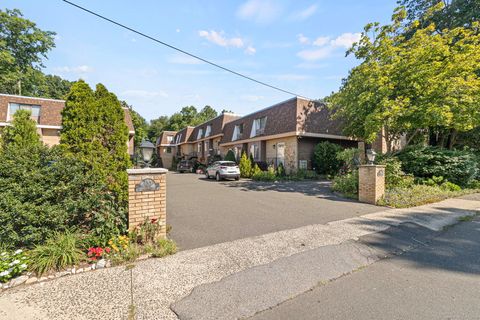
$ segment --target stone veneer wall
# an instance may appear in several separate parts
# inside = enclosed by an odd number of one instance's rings
[[[164,238],[166,237],[166,174],[169,170],[158,168],[147,168],[143,169],[127,169],[128,177],[129,209],[128,220],[128,226],[130,230],[143,223],[146,219],[150,219],[154,218],[158,220],[161,227],[160,236]],[[145,179],[152,179],[154,182],[159,184],[159,189],[155,191],[149,191],[137,192],[135,189],[138,184]]]

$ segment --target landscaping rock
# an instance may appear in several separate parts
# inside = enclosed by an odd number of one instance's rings
[[[75,274],[76,273],[76,269],[74,266],[71,270],[71,274]]]
[[[46,277],[40,277],[39,282],[42,282],[48,280],[48,278]]]
[[[68,271],[61,271],[63,272],[58,272],[56,275],[56,277],[62,277],[66,275],[68,275],[71,273]]]
[[[53,279],[56,277],[54,275],[50,275],[49,274],[48,279]]]
[[[20,276],[11,280],[9,284],[12,288],[13,287],[20,285],[24,283],[28,280],[28,276],[24,275],[23,275],[21,276]]]
[[[96,268],[100,269],[105,268],[106,264],[106,260],[104,259],[102,259],[98,261],[96,265]]]
[[[76,270],[77,275],[79,273],[85,272],[84,271],[84,269],[82,268],[80,268]]]
[[[36,277],[31,277],[27,280],[26,280],[25,284],[30,284],[38,282],[38,278]]]

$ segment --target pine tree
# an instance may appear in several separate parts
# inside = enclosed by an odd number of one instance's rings
[[[13,122],[12,120],[11,126],[7,126],[3,131],[1,135],[0,146],[4,147],[8,146],[20,148],[25,149],[32,147],[41,146],[40,136],[38,135],[35,121],[31,119],[31,112],[26,110],[18,110],[14,115]]]
[[[128,136],[128,129],[124,120],[124,113],[120,102],[114,94],[109,92],[102,84],[98,84],[94,92],[84,81],[80,80],[73,85],[66,101],[66,105],[62,113],[62,122],[61,145],[67,153],[73,154],[78,159],[86,164],[88,168],[102,179],[107,182],[110,190],[114,192],[120,204],[127,206],[127,175],[126,170],[130,164],[127,146]]]

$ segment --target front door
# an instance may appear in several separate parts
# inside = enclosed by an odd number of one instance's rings
[[[281,142],[283,143],[277,143],[276,152],[277,150],[277,166],[281,164],[284,166],[285,166],[285,143]]]

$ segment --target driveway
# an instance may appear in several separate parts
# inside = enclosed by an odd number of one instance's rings
[[[282,182],[276,183],[256,182],[248,180],[218,182],[205,179],[203,175],[187,174],[180,174],[172,172],[167,174],[167,224],[172,226],[171,236],[177,243],[181,249],[190,249],[243,238],[314,224],[322,224],[383,210],[384,208],[361,203],[340,197],[334,194],[330,190],[328,181]]]

